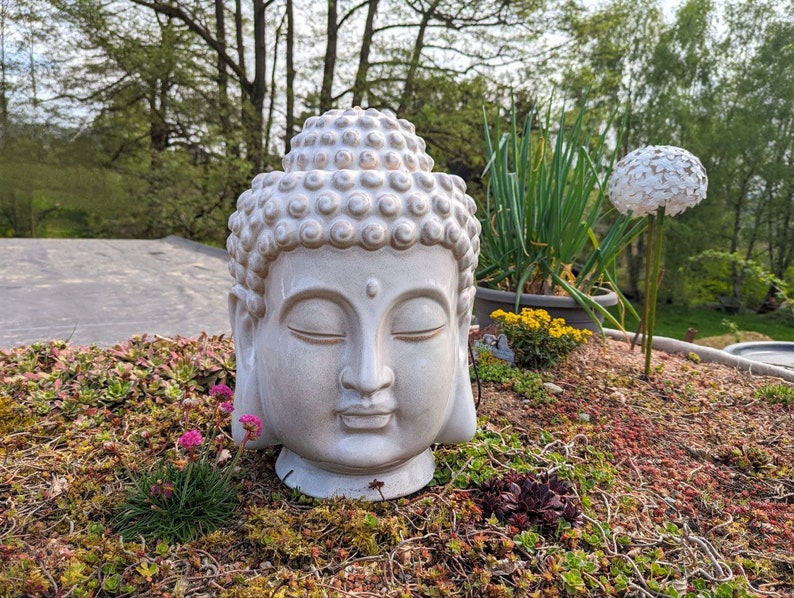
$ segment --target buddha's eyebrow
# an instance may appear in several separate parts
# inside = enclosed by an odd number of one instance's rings
[[[346,306],[348,302],[344,295],[336,289],[325,286],[316,285],[303,288],[285,297],[281,307],[280,313],[285,313],[296,304],[302,301],[313,299],[324,299],[341,307]]]
[[[306,301],[317,300],[317,299],[325,301],[344,311],[349,308],[349,302],[341,292],[326,287],[314,286],[305,288],[285,297],[279,309],[279,318],[283,317],[287,314],[297,305]]]
[[[451,306],[448,294],[435,286],[428,286],[424,287],[410,289],[399,295],[394,302],[395,307],[406,301],[416,298],[426,298],[434,301],[438,303],[447,311]]]

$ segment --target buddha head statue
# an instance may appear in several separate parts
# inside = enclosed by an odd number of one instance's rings
[[[480,233],[474,202],[466,193],[461,178],[432,171],[433,162],[411,124],[385,111],[354,109],[332,111],[307,120],[283,160],[284,171],[260,174],[240,197],[228,223],[231,230],[227,245],[234,282],[228,299],[236,353],[237,377],[232,435],[239,444],[245,433],[237,420],[241,414],[256,414],[265,425],[261,437],[245,446],[253,448],[282,444],[275,471],[286,485],[316,497],[344,496],[377,500],[405,495],[422,488],[435,473],[431,444],[466,442],[475,434],[476,418],[468,372],[467,347]]]

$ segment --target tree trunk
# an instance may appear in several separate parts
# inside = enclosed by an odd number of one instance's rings
[[[414,87],[424,45],[424,37],[430,21],[440,0],[435,0],[429,9],[422,14],[422,19],[420,23],[415,42],[411,59],[409,63],[404,86],[400,99],[398,110],[398,114],[404,113],[407,109],[414,92]]]
[[[247,80],[245,53],[244,36],[243,26],[244,27],[242,12],[241,0],[235,0],[235,29],[237,57],[237,62],[239,66],[240,74],[239,78],[241,85],[241,91],[243,96],[247,95],[247,90],[244,85]]]
[[[374,28],[374,21],[379,2],[379,0],[369,0],[364,32],[360,50],[358,68],[356,74],[353,90],[352,105],[359,106],[362,104],[366,90],[369,65],[369,56]]]
[[[230,118],[231,108],[228,93],[228,74],[225,61],[218,51],[216,65],[218,73],[217,79],[219,114],[219,120],[221,132],[226,148],[227,155],[232,155],[236,153],[236,145],[232,139],[232,130]],[[223,0],[215,0],[215,19],[217,40],[221,50],[225,53],[227,48],[225,18],[224,4]]]
[[[294,28],[295,30],[293,0],[287,0],[286,6],[287,22],[286,45],[286,120],[285,143],[285,154],[290,151],[290,142],[295,133],[295,102],[294,85],[296,73],[294,65]]]
[[[167,57],[150,82],[150,134],[151,148],[154,153],[153,160],[158,161],[157,154],[163,152],[169,147],[171,139],[171,132],[168,122],[171,101],[170,92],[172,74],[175,68],[169,51],[174,45],[173,18],[166,15],[163,23],[158,19],[160,38],[160,46],[165,49]]]
[[[29,38],[28,45],[29,63],[31,92],[31,105],[33,110],[34,120],[38,115],[39,102],[38,95],[38,86],[35,60],[34,41],[35,43],[34,32],[32,25],[29,25]]]
[[[328,0],[327,23],[327,32],[326,30],[327,41],[324,61],[323,76],[320,93],[320,112],[324,112],[332,108],[333,101],[332,92],[337,50],[338,27],[337,18],[337,0]]]
[[[268,115],[265,127],[265,139],[264,144],[265,150],[269,152],[275,106],[276,82],[276,77],[278,57],[278,51],[281,35],[287,16],[285,12],[276,30],[273,43],[273,51],[270,81],[270,94],[268,100]]]
[[[264,102],[267,93],[266,72],[266,53],[265,4],[264,0],[253,0],[254,48],[254,77],[249,98],[251,108],[247,111],[248,120],[246,130],[247,139],[248,159],[255,173],[261,172],[264,160],[263,146],[264,120],[263,116]]]
[[[792,205],[794,205],[794,192],[789,192],[785,199],[784,205],[787,207],[783,220],[779,228],[784,234],[772,248],[777,251],[777,258],[773,260],[772,271],[775,276],[782,279],[785,277],[786,273],[794,261],[794,236],[792,218]]]
[[[628,284],[624,294],[631,299],[638,300],[642,297],[642,293],[640,289],[640,283],[644,270],[643,265],[646,252],[645,249],[644,235],[640,235],[628,248],[625,254],[627,268]]]
[[[740,239],[742,214],[744,205],[744,201],[750,179],[751,173],[747,172],[744,176],[734,202],[734,216],[730,248],[730,253],[733,254],[738,251]],[[734,261],[731,274],[732,279],[733,297],[738,300],[741,295],[741,289],[744,276]]]
[[[3,147],[7,131],[8,123],[8,81],[6,59],[6,16],[7,6],[5,0],[0,0],[0,150]]]

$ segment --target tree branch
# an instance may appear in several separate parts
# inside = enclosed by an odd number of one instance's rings
[[[226,52],[223,46],[212,34],[209,30],[197,21],[181,7],[177,5],[166,4],[158,1],[140,0],[130,0],[136,4],[154,10],[154,11],[177,19],[183,23],[188,29],[200,37],[211,48],[216,52],[218,56],[235,74],[248,93],[252,92],[253,86],[246,78],[245,70]]]

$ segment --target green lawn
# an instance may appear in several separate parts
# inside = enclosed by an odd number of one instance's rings
[[[664,336],[677,339],[684,339],[688,329],[693,328],[697,330],[697,339],[723,335],[738,331],[751,331],[763,334],[777,341],[794,341],[794,314],[789,310],[784,309],[761,315],[748,311],[735,314],[728,314],[722,311],[703,307],[699,308],[690,308],[677,305],[659,304],[657,308],[657,325],[654,333],[659,336]],[[634,331],[637,327],[637,321],[629,318],[626,325],[627,330]],[[639,311],[641,307],[634,306]]]

